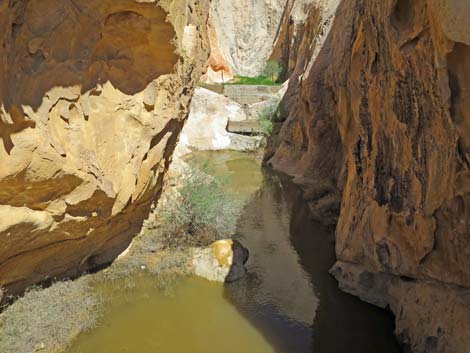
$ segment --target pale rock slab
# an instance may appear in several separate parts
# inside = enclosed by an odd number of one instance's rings
[[[205,248],[195,249],[192,262],[194,272],[197,276],[202,277],[211,281],[220,282],[224,282],[230,271],[230,268],[233,262],[232,240],[220,240]]]
[[[249,119],[246,109],[239,104],[221,95],[204,88],[197,87],[191,105],[190,114],[187,122],[181,134],[180,139],[175,154],[178,157],[196,150],[202,151],[213,150],[225,150],[230,149],[244,151],[252,151],[260,148],[264,140],[262,136],[245,136],[231,133],[227,131],[227,127],[229,120],[234,121],[243,121]]]

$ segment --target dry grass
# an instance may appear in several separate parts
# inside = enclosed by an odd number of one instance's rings
[[[80,333],[95,327],[106,306],[106,298],[101,298],[100,291],[93,288],[95,284],[107,283],[119,289],[132,291],[140,274],[146,272],[156,277],[155,284],[163,291],[170,290],[177,276],[188,274],[190,269],[191,254],[190,247],[206,245],[217,239],[228,236],[234,230],[243,203],[227,191],[225,183],[220,179],[209,177],[204,173],[189,171],[184,176],[183,186],[177,191],[182,195],[182,199],[172,202],[165,221],[156,228],[146,230],[135,239],[128,255],[113,264],[107,269],[96,274],[84,276],[74,281],[58,282],[45,289],[35,287],[4,310],[0,317],[0,353],[64,352]]]
[[[75,281],[59,282],[45,289],[39,288],[30,289],[25,295],[6,309],[0,316],[0,352],[5,353],[59,352],[64,350],[80,332],[88,330],[95,327],[102,302],[92,291],[89,285],[88,277],[86,276]]]
[[[195,247],[206,246],[217,240],[230,237],[236,229],[237,222],[243,207],[243,202],[238,196],[228,190],[229,177],[209,176],[206,170],[199,171],[188,167],[183,176],[182,185],[178,190],[178,196],[167,204],[167,208],[162,213],[166,223],[163,241],[165,247],[183,249],[189,247]]]
[[[189,269],[189,258],[187,250],[169,249],[165,248],[161,231],[153,230],[139,236],[135,241],[129,256],[115,263],[107,269],[96,274],[84,276],[74,281],[58,282],[45,289],[39,287],[28,290],[25,295],[6,308],[0,316],[0,353],[6,353],[61,352],[65,351],[80,333],[92,329],[97,325],[106,305],[107,298],[101,298],[99,292],[93,288],[95,284],[101,285],[107,283],[116,285],[116,290],[128,290],[132,292],[136,284],[135,279],[145,271],[156,277],[155,285],[164,292],[171,290],[174,281],[178,276],[187,274]]]

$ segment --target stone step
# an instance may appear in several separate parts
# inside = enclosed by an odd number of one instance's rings
[[[278,86],[247,85],[226,85],[224,88],[224,95],[229,98],[241,104],[245,105],[249,105],[257,103],[271,99],[273,95],[279,91],[280,87]]]
[[[216,93],[221,94],[230,99],[240,104],[245,105],[250,105],[262,102],[270,99],[280,90],[281,86],[252,85],[230,85],[212,84],[200,83],[201,87],[208,89]]]
[[[259,121],[257,120],[245,120],[241,121],[230,121],[228,122],[227,131],[232,133],[245,134],[260,134],[263,132]]]

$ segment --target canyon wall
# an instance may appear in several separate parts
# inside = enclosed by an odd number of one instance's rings
[[[246,76],[256,76],[262,72],[271,53],[282,16],[287,0],[265,0],[261,1],[243,0],[211,0],[211,21],[215,34],[214,43],[216,43],[214,59],[219,58],[220,62],[224,61],[233,73]]]
[[[285,7],[278,33],[275,40],[273,49],[270,57],[280,63],[284,69],[284,74],[285,78],[294,77],[298,78],[311,69],[311,67],[315,61],[331,28],[334,16],[339,0],[288,0]]]
[[[328,36],[333,23],[334,14],[338,5],[339,0],[288,0],[282,23],[272,54],[272,58],[279,61],[285,69],[286,76],[289,80],[289,85],[280,109],[286,120],[282,125],[282,132],[273,136],[267,150],[266,159],[277,168],[295,177],[295,182],[302,186],[309,204],[313,218],[326,224],[333,225],[337,223],[341,193],[338,183],[343,174],[343,149],[339,135],[336,131],[334,119],[330,119],[326,113],[335,109],[335,101],[324,99],[323,95],[329,93],[324,90],[322,81],[316,78],[318,73],[312,68],[321,61],[328,66],[330,60],[336,60],[323,54],[318,58],[320,49],[331,45],[332,41]],[[320,123],[313,119],[309,127],[313,107],[323,110]],[[322,140],[320,144],[319,135],[330,141]]]
[[[463,0],[343,0],[337,5],[330,1],[336,11],[330,23],[322,1],[312,2],[304,9],[308,15],[299,25],[292,21],[292,13],[285,13],[274,55],[282,60],[291,77],[289,89],[284,102],[286,119],[278,135],[272,139],[268,157],[271,165],[292,175],[302,187],[314,218],[328,224],[336,224],[336,250],[338,262],[332,270],[343,289],[381,307],[389,307],[396,316],[396,332],[402,342],[413,352],[466,352],[470,346],[470,144],[469,94],[470,76],[470,27],[468,23],[470,3]]]
[[[0,161],[0,285],[10,293],[18,292],[30,284],[57,277],[72,276],[106,263],[127,247],[133,236],[137,234],[153,203],[158,197],[179,134],[186,118],[193,90],[203,71],[209,52],[206,30],[210,1],[182,0],[73,0],[19,0],[0,2]]]

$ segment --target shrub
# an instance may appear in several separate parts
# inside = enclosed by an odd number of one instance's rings
[[[263,75],[258,76],[254,77],[241,76],[237,75],[236,77],[235,75],[235,80],[226,84],[231,85],[258,85],[275,86],[280,84],[273,81],[269,78]]]
[[[183,178],[183,185],[178,189],[179,197],[173,202],[168,205],[164,215],[168,228],[166,243],[169,247],[199,246],[205,246],[216,240],[226,238],[234,232],[242,207],[240,198],[228,190],[227,184],[229,180],[225,177],[213,177],[203,172],[188,167]]]
[[[272,134],[274,127],[274,122],[265,116],[263,114],[260,118],[260,125],[263,135],[268,136],[269,136]]]
[[[279,104],[279,101],[275,101],[263,108],[259,115],[259,119],[260,125],[262,132],[265,136],[269,136],[272,134],[274,127],[274,122],[278,121],[280,117],[280,112],[278,108]]]
[[[273,60],[269,60],[271,61],[268,61],[263,72],[263,75],[271,79],[271,81],[276,82],[279,78],[283,70],[280,64]]]

